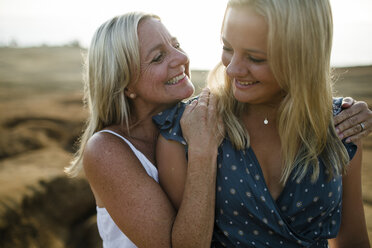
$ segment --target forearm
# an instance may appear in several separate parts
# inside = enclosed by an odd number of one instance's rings
[[[183,199],[173,226],[172,235],[172,247],[210,247],[214,224],[215,190],[216,179],[217,147],[214,151],[209,152],[209,155],[203,154],[193,153],[193,151],[189,149],[189,154],[188,167]]]

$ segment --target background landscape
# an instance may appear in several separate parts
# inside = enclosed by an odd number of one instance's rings
[[[73,247],[101,247],[99,236],[97,232],[95,214],[95,204],[87,182],[82,178],[69,179],[63,174],[63,169],[69,162],[75,149],[73,145],[82,130],[87,113],[82,104],[82,54],[86,51],[75,44],[62,47],[0,48],[0,246],[5,248],[30,247],[51,247],[56,248]],[[347,95],[366,102],[372,107],[372,65],[361,67],[339,68],[335,69],[338,79],[336,85],[339,95]],[[363,198],[370,240],[372,241],[372,135],[363,140]],[[192,80],[200,90],[204,82],[207,71],[192,71]]]

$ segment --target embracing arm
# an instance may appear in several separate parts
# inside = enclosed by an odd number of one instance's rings
[[[362,147],[360,143],[358,143],[358,150],[348,166],[347,173],[343,178],[343,192],[342,215],[340,231],[335,239],[329,240],[329,244],[331,248],[346,248],[351,247],[366,248],[370,247],[367,232],[365,219],[362,199],[361,176]]]
[[[178,210],[177,216],[173,228],[172,243],[174,247],[210,247],[213,230],[214,219],[215,190],[217,163],[217,150],[223,135],[216,135],[217,126],[223,123],[216,120],[215,109],[215,99],[211,96],[208,101],[209,90],[204,90],[198,102],[195,102],[186,108],[181,121],[182,129],[184,136],[188,143],[188,159],[186,159],[184,146],[177,142],[167,140],[160,135],[157,146],[157,162],[159,174],[159,179],[162,186],[167,193],[173,204]]]
[[[173,204],[178,210],[177,217],[174,223],[173,228],[172,243],[173,247],[209,247],[212,236],[214,220],[214,214],[215,192],[217,147],[209,151],[203,150],[203,153],[193,155],[193,151],[189,151],[188,163],[186,160],[184,147],[179,142],[166,140],[162,137],[159,137],[157,148],[157,160],[159,174],[159,178],[161,185]]]
[[[336,130],[338,134],[341,139],[346,138],[347,143],[359,141],[362,138],[367,136],[371,133],[372,129],[372,111],[368,107],[367,103],[363,101],[355,101],[349,97],[344,98],[342,106],[345,109],[335,117],[334,120],[336,126]]]
[[[157,164],[158,170],[159,182],[164,191],[165,191],[177,212],[181,204],[186,181],[187,171],[187,159],[186,159],[184,146],[180,142],[165,139],[162,135],[159,135],[156,147],[156,154]]]

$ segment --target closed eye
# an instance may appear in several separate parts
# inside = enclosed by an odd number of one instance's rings
[[[231,52],[234,50],[226,46],[223,46],[223,50],[227,52]]]
[[[151,63],[155,63],[160,62],[162,61],[165,55],[163,52],[161,52],[155,56],[152,60]]]
[[[255,58],[251,56],[248,56],[248,59],[255,63],[261,63],[266,61],[266,59],[261,59]]]

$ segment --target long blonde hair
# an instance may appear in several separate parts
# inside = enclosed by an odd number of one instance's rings
[[[277,123],[281,141],[284,167],[281,180],[284,184],[295,169],[295,179],[301,180],[309,170],[313,172],[311,178],[313,182],[318,179],[319,173],[318,157],[322,160],[331,178],[335,175],[339,175],[345,172],[345,166],[350,161],[345,148],[337,136],[333,125],[332,98],[333,94],[330,61],[333,27],[331,8],[328,0],[313,0],[309,1],[299,0],[229,0],[227,8],[234,8],[242,6],[248,6],[264,17],[268,24],[268,63],[275,77],[282,89],[287,93],[279,108]],[[249,146],[249,134],[242,124],[239,118],[244,109],[245,104],[237,102],[232,93],[231,80],[220,63],[211,73],[208,79],[208,83],[213,93],[220,97],[219,110],[225,122],[228,136],[237,149],[243,149]],[[221,84],[221,71],[224,75],[224,80]]]
[[[89,115],[84,132],[79,141],[80,145],[69,167],[65,167],[65,172],[71,176],[76,176],[80,171],[82,167],[82,156],[88,140],[94,133],[110,125],[117,124],[125,124],[129,130],[130,114],[130,108],[128,100],[124,93],[124,89],[131,83],[135,83],[138,78],[140,70],[140,58],[138,34],[137,29],[140,22],[147,18],[155,18],[160,20],[159,16],[138,12],[131,12],[111,19],[102,24],[96,31],[92,39],[85,64],[84,93],[84,99],[89,111]]]

